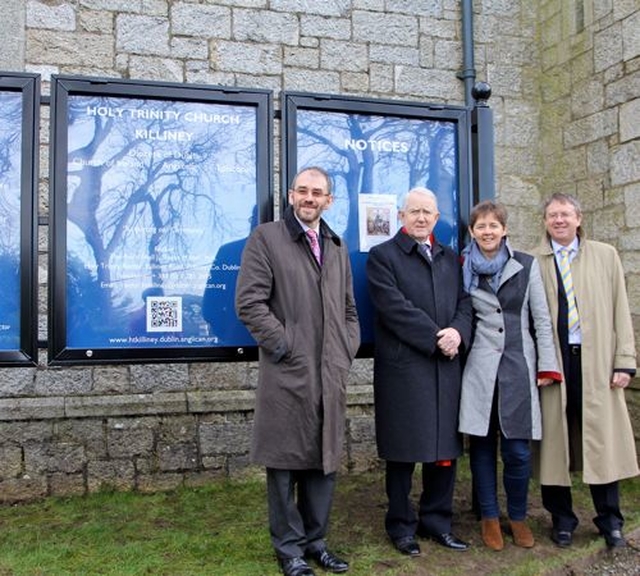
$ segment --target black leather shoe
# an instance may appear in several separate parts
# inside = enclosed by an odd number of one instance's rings
[[[622,534],[621,530],[617,529],[609,532],[602,532],[606,543],[609,548],[626,547],[627,543]]]
[[[319,551],[311,552],[308,554],[317,564],[325,570],[335,573],[342,573],[348,571],[349,565],[347,562],[331,553],[328,549],[325,548]]]
[[[408,536],[393,540],[393,544],[396,549],[401,553],[408,556],[413,557],[418,557],[421,553],[420,547],[418,543],[413,536]]]
[[[285,558],[279,559],[280,566],[284,576],[315,576],[315,573],[302,557],[296,557],[292,558]]]
[[[464,551],[469,548],[469,544],[463,541],[458,538],[452,533],[445,533],[441,534],[429,534],[427,537],[432,540],[443,546],[456,551]]]
[[[572,545],[572,532],[565,530],[560,530],[556,528],[552,528],[551,539],[558,547],[567,548]]]

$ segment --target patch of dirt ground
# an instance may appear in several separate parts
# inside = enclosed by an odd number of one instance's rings
[[[542,507],[537,484],[532,481],[529,500],[529,524],[537,541],[532,550],[516,547],[507,533],[508,521],[503,517],[502,524],[505,535],[505,548],[499,552],[492,551],[483,546],[480,534],[480,525],[473,512],[469,479],[457,481],[454,503],[453,531],[457,536],[471,544],[471,548],[464,552],[451,551],[431,541],[419,539],[422,552],[420,557],[410,559],[401,555],[393,548],[384,531],[384,516],[386,509],[383,473],[352,476],[344,475],[338,479],[338,490],[334,504],[329,539],[334,540],[338,546],[347,545],[377,544],[388,550],[388,555],[378,561],[373,575],[387,574],[394,568],[396,574],[416,576],[465,575],[484,576],[516,573],[541,574],[548,576],[590,576],[609,575],[640,576],[640,528],[624,534],[630,545],[625,549],[608,550],[591,519],[594,513],[589,506],[577,503],[574,494],[574,507],[581,523],[575,532],[572,548],[560,549],[549,538],[551,526],[549,514]],[[638,510],[639,503],[626,500],[622,489],[622,510]],[[544,561],[545,569],[531,567],[530,571],[516,571],[532,563],[532,558]],[[420,468],[416,467],[413,495],[416,502],[419,495]],[[500,503],[505,503],[504,494],[500,494]]]

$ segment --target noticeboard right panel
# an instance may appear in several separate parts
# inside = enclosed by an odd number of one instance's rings
[[[331,208],[323,215],[327,222],[346,242],[349,248],[354,280],[354,287],[362,334],[361,356],[370,356],[373,340],[373,314],[368,292],[365,269],[368,252],[371,247],[392,237],[398,229],[397,211],[410,188],[421,186],[433,190],[438,198],[440,217],[434,232],[439,242],[457,251],[463,236],[470,203],[468,113],[466,108],[435,106],[413,103],[384,102],[344,97],[321,97],[309,94],[288,93],[283,97],[285,181],[283,185],[281,207],[286,206],[286,184],[290,183],[296,172],[305,167],[318,165],[332,176],[334,198]]]

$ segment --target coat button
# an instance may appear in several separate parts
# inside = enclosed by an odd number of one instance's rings
[[[503,328],[499,328],[498,331],[499,333],[503,333],[504,331],[504,329]]]
[[[497,308],[496,311],[498,314],[501,314],[502,311],[501,308]]]

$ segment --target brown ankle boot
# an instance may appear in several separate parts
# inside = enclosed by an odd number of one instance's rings
[[[514,544],[520,547],[527,548],[533,547],[535,542],[533,534],[525,521],[516,521],[510,520],[510,525],[512,532]]]
[[[482,539],[485,545],[490,549],[497,551],[503,550],[504,544],[499,519],[497,518],[493,518],[491,519],[481,519],[481,527]]]

